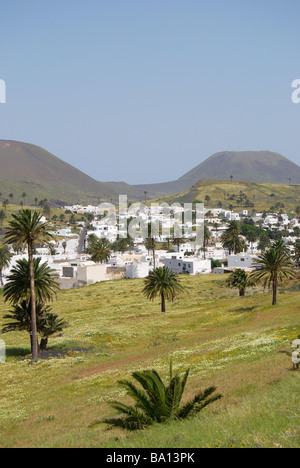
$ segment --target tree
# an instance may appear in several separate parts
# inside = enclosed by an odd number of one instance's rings
[[[40,350],[46,350],[49,337],[62,331],[68,324],[56,314],[52,312],[51,308],[41,303],[36,303],[37,330],[41,337]],[[2,330],[2,333],[6,333],[16,331],[26,331],[30,334],[31,340],[31,349],[33,345],[32,338],[31,306],[25,299],[21,303],[14,305],[12,310],[7,314],[4,315],[4,319],[11,321],[5,324]]]
[[[145,285],[143,291],[143,293],[148,299],[153,301],[159,295],[161,299],[161,311],[166,313],[166,300],[174,301],[179,293],[183,292],[183,288],[179,282],[175,274],[171,270],[166,267],[160,267],[153,270],[145,280]]]
[[[26,205],[26,199],[27,195],[24,191],[22,194],[22,195],[24,206]]]
[[[6,268],[9,266],[12,255],[11,255],[8,247],[6,246],[4,246],[0,248],[0,285],[3,286],[2,272],[4,268]]]
[[[211,234],[207,226],[205,224],[204,226],[204,230],[203,245],[204,259],[206,259],[206,247],[208,243],[211,238]]]
[[[4,289],[4,298],[6,302],[8,301],[15,304],[25,299],[28,304],[31,298],[30,279],[30,267],[28,259],[21,259],[16,262],[16,266],[11,271]],[[54,270],[49,267],[47,263],[42,263],[41,258],[33,258],[33,265],[35,282],[35,297],[37,302],[43,303],[46,301],[52,301],[59,289],[59,285],[57,281],[58,277]]]
[[[121,252],[119,253],[124,253],[129,250],[133,249],[134,245],[134,244],[133,240],[129,237],[125,237],[127,238],[122,238],[118,239],[118,241],[114,243],[114,251]]]
[[[280,239],[268,250],[260,255],[253,266],[257,269],[251,274],[251,278],[255,281],[264,280],[264,286],[272,287],[273,297],[272,305],[277,305],[277,298],[278,284],[285,279],[298,279],[298,273],[293,268],[293,263],[289,252]]]
[[[298,267],[300,266],[300,241],[298,238],[295,243],[295,260]]]
[[[6,198],[2,203],[3,206],[6,213],[7,207],[9,204],[9,202]]]
[[[241,232],[241,226],[239,222],[237,221],[231,221],[227,229],[224,233],[221,238],[221,240],[223,247],[228,249],[229,251],[234,253],[235,255],[243,251],[244,247],[244,243],[239,235]]]
[[[5,211],[4,210],[0,210],[0,222],[1,232],[3,229],[3,224],[6,217]]]
[[[120,380],[118,383],[127,390],[127,393],[135,400],[135,405],[131,406],[121,402],[113,401],[110,406],[122,414],[120,416],[112,418],[107,418],[102,421],[112,427],[119,427],[130,431],[143,429],[155,423],[164,423],[168,421],[187,419],[197,414],[207,406],[212,403],[222,398],[222,394],[215,394],[216,387],[209,387],[202,391],[196,394],[194,398],[183,405],[181,403],[189,374],[189,369],[181,378],[179,374],[173,375],[171,363],[169,380],[166,385],[156,370],[148,370],[133,372],[132,376],[139,385],[138,386],[128,380]],[[92,426],[99,423],[95,422]]]
[[[259,250],[262,252],[266,251],[266,249],[270,247],[271,243],[269,236],[264,232],[265,233],[261,234],[259,238],[258,249]]]
[[[48,233],[49,227],[46,223],[41,223],[41,216],[38,212],[27,209],[18,214],[12,215],[12,219],[9,224],[9,227],[5,235],[5,241],[9,244],[15,244],[19,246],[27,247],[28,251],[28,258],[30,274],[30,288],[32,331],[32,343],[33,341],[32,357],[34,361],[38,361],[37,325],[36,327],[36,308],[35,285],[34,268],[33,255],[34,243],[37,242],[43,243],[48,241],[54,237]]]
[[[251,278],[249,274],[248,274],[242,269],[237,269],[228,277],[226,283],[228,287],[233,288],[238,288],[239,290],[239,295],[241,296],[245,296],[245,292],[247,288],[254,285],[255,283]]]
[[[96,263],[107,263],[110,257],[111,253],[111,246],[108,240],[106,239],[97,239],[97,237],[91,235],[89,239],[89,245],[87,251],[91,256],[92,261]]]
[[[153,267],[155,270],[156,266],[156,237],[159,236],[159,226],[155,223],[149,223],[148,226],[148,235],[144,243],[145,246],[148,251],[152,250],[153,262]]]
[[[251,252],[253,256],[253,244],[257,241],[258,237],[258,235],[256,231],[254,230],[249,230],[246,236],[247,241],[250,243],[251,247]]]
[[[49,337],[50,337],[58,333],[62,332],[64,328],[68,325],[66,321],[59,317],[59,315],[51,311],[49,308],[46,313],[44,313],[40,321],[40,326],[38,330],[40,334],[41,338],[40,347],[41,350],[47,350],[48,341]]]

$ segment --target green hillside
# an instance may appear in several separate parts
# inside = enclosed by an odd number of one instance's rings
[[[250,211],[254,209],[260,211],[265,210],[269,210],[273,207],[274,211],[285,210],[293,210],[300,205],[300,185],[287,185],[247,182],[211,180],[202,180],[191,188],[181,193],[159,198],[155,201],[160,203],[165,202],[170,204],[175,202],[182,203],[201,202],[205,204],[206,208],[215,208],[222,207],[226,209],[232,209],[236,210],[247,209]]]
[[[55,354],[52,359],[41,361],[34,365],[22,359],[30,350],[28,333],[2,334],[7,346],[7,363],[0,365],[0,447],[7,447],[205,447],[300,447],[299,398],[300,372],[292,371],[291,358],[282,351],[290,349],[290,340],[299,335],[299,284],[288,284],[280,289],[278,306],[272,308],[270,295],[259,288],[248,292],[245,298],[240,298],[237,292],[223,287],[224,278],[217,275],[203,275],[195,277],[182,277],[185,294],[167,305],[167,314],[160,313],[159,301],[149,302],[142,295],[143,280],[124,280],[102,283],[82,289],[60,292],[52,308],[70,323],[62,336],[50,339],[50,350]],[[131,372],[138,369],[154,368],[167,378],[170,356],[176,370],[182,372],[190,366],[191,372],[185,398],[190,399],[198,390],[214,384],[223,395],[223,399],[207,408],[194,419],[150,428],[141,432],[127,433],[120,430],[106,431],[103,425],[90,430],[89,426],[93,421],[115,413],[107,403],[113,399],[129,401],[117,383],[117,379],[130,377]],[[3,326],[3,315],[10,309],[0,296],[0,322]],[[60,352],[62,357],[55,357]]]

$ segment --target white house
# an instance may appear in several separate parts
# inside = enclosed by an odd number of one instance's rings
[[[165,258],[164,263],[165,267],[169,268],[173,273],[177,274],[181,274],[186,273],[192,275],[202,274],[206,274],[211,273],[211,260],[202,260],[198,258],[188,258],[180,259],[175,256],[170,258]]]
[[[126,278],[134,279],[137,278],[145,278],[149,276],[150,266],[148,262],[143,262],[139,263],[135,262],[134,263],[127,265],[126,266]]]
[[[234,268],[245,269],[252,268],[253,266],[253,261],[258,258],[257,257],[252,255],[243,254],[240,254],[236,255],[229,255],[228,258],[228,268]]]

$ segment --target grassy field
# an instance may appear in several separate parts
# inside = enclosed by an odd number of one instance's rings
[[[52,307],[70,323],[63,336],[50,339],[49,348],[64,355],[32,364],[24,358],[29,352],[29,336],[25,333],[12,333],[1,336],[7,347],[7,363],[0,365],[0,447],[163,447],[167,448],[198,447],[300,447],[300,423],[299,402],[300,372],[292,371],[291,358],[281,351],[290,350],[290,341],[300,333],[299,308],[299,284],[291,283],[281,289],[278,306],[272,307],[270,294],[260,289],[251,290],[244,298],[223,286],[224,277],[215,275],[193,277],[181,277],[186,293],[175,302],[168,305],[166,315],[160,312],[159,302],[148,303],[142,295],[143,280],[124,280],[101,283],[82,289],[60,292]],[[224,398],[207,408],[194,419],[153,426],[148,430],[130,433],[117,430],[107,431],[103,425],[90,430],[89,425],[96,420],[115,413],[109,406],[111,399],[128,400],[123,390],[117,383],[117,379],[130,377],[131,372],[138,369],[154,368],[167,378],[170,357],[176,370],[182,372],[190,366],[191,372],[184,398],[189,399],[199,390],[214,384]],[[9,307],[0,295],[0,325]]]
[[[287,185],[247,182],[211,180],[203,180],[188,190],[182,193],[157,199],[156,202],[160,203],[164,202],[171,203],[191,203],[196,201],[205,203],[206,208],[217,208],[220,201],[223,208],[228,209],[232,205],[234,210],[248,209],[251,213],[252,208],[258,211],[269,210],[273,206],[277,212],[281,209],[286,210],[293,210],[300,205],[300,185]],[[232,194],[238,197],[242,191],[248,199],[254,206],[249,208],[237,203],[236,199],[231,199]],[[206,196],[210,197],[209,201],[205,200]]]

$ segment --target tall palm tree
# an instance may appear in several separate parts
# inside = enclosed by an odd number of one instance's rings
[[[252,256],[253,254],[253,244],[257,241],[258,237],[258,234],[253,230],[251,230],[247,233],[246,237],[247,241],[250,243],[251,251]]]
[[[16,266],[11,271],[4,289],[4,298],[6,302],[9,301],[14,304],[16,304],[22,300],[26,300],[28,304],[31,298],[30,279],[30,266],[27,259],[21,259],[16,262]],[[35,285],[35,297],[37,302],[43,303],[46,301],[52,301],[59,289],[59,285],[57,281],[58,275],[49,267],[47,263],[42,263],[41,258],[34,258],[33,261]]]
[[[3,224],[6,217],[5,211],[4,210],[0,210],[0,222],[1,234],[3,229]]]
[[[183,288],[179,282],[176,276],[169,268],[165,267],[160,267],[153,270],[145,280],[145,285],[143,291],[144,294],[148,299],[153,301],[157,296],[161,296],[161,311],[166,313],[166,300],[174,301],[179,293],[183,292]]]
[[[257,269],[251,274],[251,278],[256,281],[264,280],[264,286],[272,287],[273,296],[272,305],[277,305],[277,298],[278,284],[285,279],[296,279],[300,276],[293,268],[293,263],[290,255],[281,241],[277,241],[270,249],[263,253],[255,260],[253,266]]]
[[[166,385],[156,370],[147,370],[135,372],[131,375],[139,385],[139,386],[127,380],[120,380],[118,383],[127,390],[128,394],[134,399],[136,405],[132,406],[116,401],[111,402],[111,406],[122,414],[122,416],[111,418],[107,418],[102,421],[112,427],[120,427],[127,430],[141,430],[155,423],[164,423],[168,421],[186,419],[195,415],[208,405],[222,398],[222,394],[215,394],[216,388],[212,386],[196,394],[194,398],[183,405],[181,405],[182,398],[186,385],[189,374],[189,370],[181,377],[177,374],[173,376],[172,366],[171,364],[169,381]],[[98,424],[96,421],[92,426]]]
[[[22,196],[24,204],[25,207],[26,204],[26,200],[27,194],[24,192],[23,191]]]
[[[0,285],[3,286],[2,272],[4,268],[6,268],[9,266],[12,255],[11,255],[8,247],[6,246],[4,246],[0,248]]]
[[[38,212],[27,209],[18,214],[12,215],[12,219],[9,224],[9,227],[5,235],[5,241],[9,244],[15,244],[19,246],[27,247],[28,251],[28,258],[30,274],[30,286],[31,308],[32,332],[33,350],[32,357],[34,361],[38,361],[37,323],[36,325],[36,308],[35,281],[34,272],[33,251],[35,242],[44,243],[49,241],[54,237],[48,232],[49,228],[48,224],[41,222],[41,216]]]
[[[203,245],[204,259],[206,259],[206,247],[208,243],[211,238],[211,234],[207,226],[205,224],[204,226],[204,230]]]
[[[300,266],[300,239],[297,239],[295,243],[295,260],[298,267]]]

